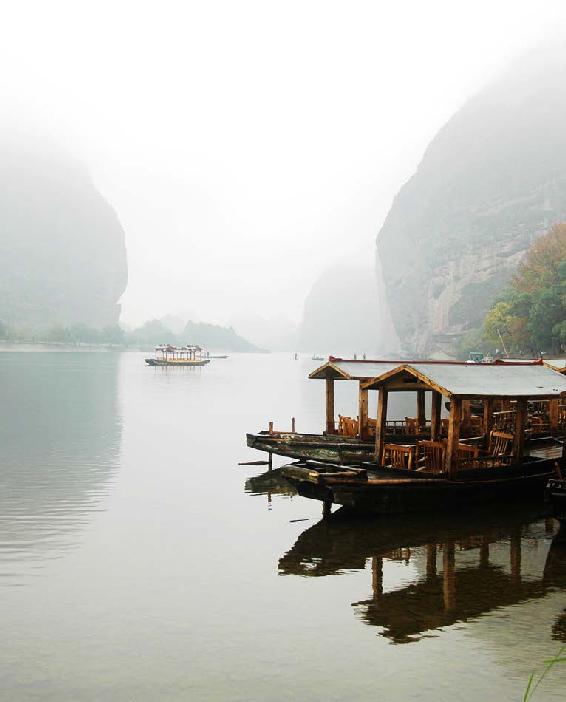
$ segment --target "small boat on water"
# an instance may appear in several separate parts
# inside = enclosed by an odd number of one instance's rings
[[[546,484],[556,475],[556,465],[564,467],[566,460],[564,435],[566,431],[566,377],[541,364],[448,364],[414,363],[400,365],[362,384],[362,390],[377,390],[379,394],[375,436],[375,452],[372,460],[361,464],[342,465],[306,460],[283,467],[282,473],[302,496],[322,501],[325,513],[329,513],[333,503],[360,512],[383,514],[456,509],[468,503],[481,504],[491,499],[512,499],[518,496],[542,498]],[[387,408],[389,392],[416,392],[424,412],[426,391],[432,393],[430,429],[430,437],[408,444],[390,442],[387,433]],[[481,401],[484,409],[480,436],[466,438],[461,435],[472,400]],[[511,430],[501,431],[495,426],[494,406],[502,401],[510,403],[512,415]],[[532,433],[532,422],[541,403],[547,403],[549,422],[547,437]],[[450,415],[445,428],[441,419],[442,397],[450,399]]]
[[[566,525],[566,480],[561,477],[557,477],[549,480],[546,487],[545,498],[550,507],[552,516],[553,516],[563,524]]]
[[[163,344],[155,347],[155,356],[152,358],[146,358],[145,361],[149,366],[197,367],[206,365],[210,362],[210,358],[203,355],[203,349],[197,345],[189,345],[179,347],[167,344]]]

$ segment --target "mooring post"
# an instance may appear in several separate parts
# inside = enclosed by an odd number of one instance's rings
[[[273,461],[272,455],[273,456],[272,452],[269,452],[268,455],[269,456],[268,463],[268,471],[272,471]]]
[[[295,428],[296,426],[295,417],[292,417],[291,422],[291,429],[292,433],[296,433]]]
[[[323,518],[327,518],[330,517],[332,508],[332,500],[330,499],[325,499],[323,502]]]
[[[273,433],[273,421],[270,421],[268,424],[269,435]]]

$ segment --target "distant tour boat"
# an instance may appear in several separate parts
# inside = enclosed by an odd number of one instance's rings
[[[203,355],[204,353],[203,349],[197,345],[189,345],[180,347],[164,344],[155,347],[155,356],[152,358],[146,358],[145,361],[149,366],[204,366],[210,362],[210,358]]]

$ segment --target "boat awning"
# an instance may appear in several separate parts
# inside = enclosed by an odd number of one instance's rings
[[[448,397],[484,397],[531,398],[546,399],[566,395],[566,377],[552,369],[543,365],[481,364],[425,364],[416,363],[401,365],[377,376],[363,385],[364,389],[373,389],[384,388],[390,391],[434,390]]]
[[[399,365],[400,361],[369,361],[331,358],[331,359],[313,371],[309,375],[310,379],[360,380],[368,380],[378,375],[382,374],[395,368]]]
[[[544,365],[554,370],[560,372],[558,373],[566,374],[566,359],[544,359]]]

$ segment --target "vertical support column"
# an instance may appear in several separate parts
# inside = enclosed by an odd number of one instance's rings
[[[448,542],[443,545],[443,597],[445,610],[450,610],[454,608],[456,604],[455,573],[455,546],[454,542]]]
[[[385,428],[387,413],[388,395],[388,391],[382,387],[380,387],[378,395],[378,402],[376,428],[375,459],[379,466],[381,465],[383,458],[383,449],[385,434]]]
[[[425,390],[418,390],[417,393],[417,433],[422,433],[426,423],[425,404]]]
[[[334,378],[326,378],[326,434],[335,434],[334,407]]]
[[[451,397],[450,404],[450,410],[447,445],[445,462],[445,468],[450,477],[454,477],[457,467],[457,456],[460,436],[461,414],[462,399],[455,397]]]
[[[435,578],[437,574],[437,549],[436,544],[427,544],[426,549],[426,576],[429,581]]]
[[[358,410],[359,424],[359,438],[363,440],[368,439],[368,390],[362,388],[362,381],[359,381],[359,406]]]
[[[468,428],[471,422],[471,400],[462,400],[462,418],[461,420],[462,426]]]
[[[523,456],[524,452],[525,432],[527,420],[527,400],[524,398],[519,398],[517,401],[515,421],[513,454],[517,459],[521,460]]]
[[[551,432],[556,432],[558,429],[559,411],[559,407],[560,399],[556,398],[549,400],[549,420],[550,428]]]
[[[383,558],[375,556],[372,559],[372,587],[373,595],[374,599],[379,599],[383,592]]]
[[[436,441],[440,440],[442,423],[441,422],[442,394],[436,391],[432,391],[432,398],[431,421],[431,440]]]
[[[489,554],[490,556],[489,540],[487,536],[482,536],[482,542],[480,548],[480,568],[487,568],[489,565]]]
[[[519,584],[521,580],[521,531],[519,527],[512,533],[510,541],[510,563],[511,577],[515,583]]]
[[[488,448],[489,442],[490,434],[493,428],[494,421],[493,418],[493,399],[486,396],[483,400],[483,420],[484,442],[484,448]]]

